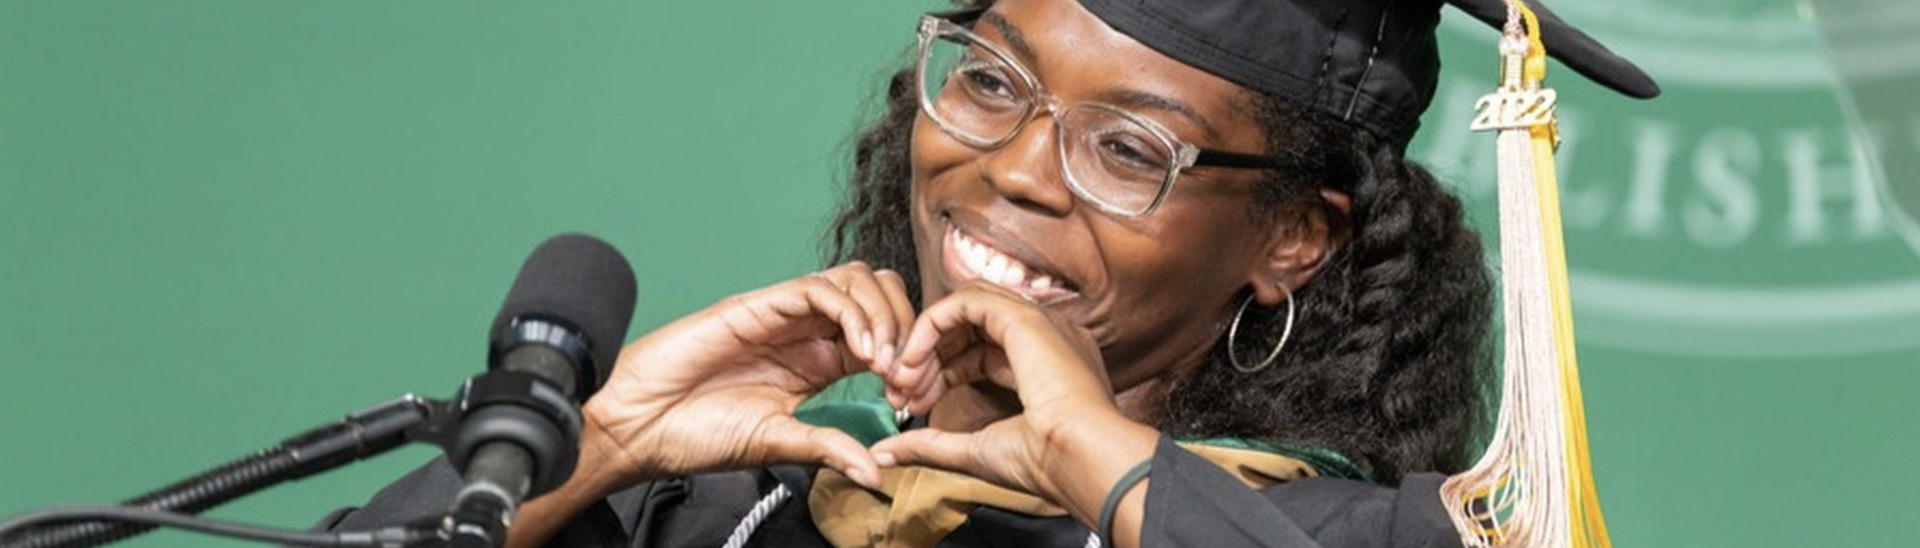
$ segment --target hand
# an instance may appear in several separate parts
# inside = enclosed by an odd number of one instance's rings
[[[921,413],[933,404],[948,387],[984,380],[1015,391],[1024,409],[1020,415],[998,421],[974,433],[956,433],[925,429],[913,431],[880,442],[871,449],[881,465],[920,464],[961,472],[1001,485],[1061,502],[1067,496],[1059,482],[1075,464],[1059,455],[1089,428],[1107,428],[1126,421],[1115,403],[1097,344],[1085,330],[999,286],[977,281],[924,310],[912,327],[899,366],[885,373],[891,399]]]
[[[914,314],[900,275],[856,262],[727,299],[648,334],[624,348],[607,385],[583,406],[589,429],[611,446],[583,453],[605,455],[606,492],[657,477],[753,467],[776,462],[822,463],[865,485],[878,485],[878,467],[864,446],[841,431],[802,424],[791,415],[797,404],[841,377],[890,364]]]

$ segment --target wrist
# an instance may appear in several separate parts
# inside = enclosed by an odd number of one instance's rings
[[[1061,506],[1090,527],[1096,525],[1102,507],[1115,484],[1131,469],[1152,457],[1161,434],[1152,427],[1129,420],[1115,409],[1110,412],[1084,416],[1063,425],[1048,436],[1047,455],[1040,476],[1041,495]]]
[[[633,484],[652,479],[647,461],[629,450],[620,441],[620,437],[609,428],[609,420],[592,401],[582,407],[583,422],[578,463],[568,486],[580,489],[583,494],[603,497]]]
[[[583,425],[579,445],[579,453],[574,470],[563,484],[554,490],[529,500],[520,508],[509,529],[505,545],[511,548],[519,548],[544,545],[563,525],[589,507],[632,482],[625,479],[614,463],[620,460],[613,452],[620,450],[617,444],[588,412],[583,408]]]

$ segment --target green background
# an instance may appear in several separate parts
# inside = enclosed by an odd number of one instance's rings
[[[920,2],[292,2],[171,0],[164,2],[0,2],[0,516],[50,504],[115,501],[408,391],[442,398],[484,363],[485,328],[525,253],[550,234],[580,229],[613,241],[634,262],[641,289],[634,334],[721,298],[815,269],[816,238],[838,193],[852,130],[870,114],[883,76],[903,62]],[[1872,185],[1901,184],[1859,169],[1831,79],[1787,82],[1711,77],[1700,59],[1677,55],[1648,64],[1670,93],[1652,104],[1620,99],[1558,70],[1569,140],[1562,153],[1583,370],[1598,481],[1619,546],[1898,546],[1920,537],[1920,447],[1911,394],[1920,384],[1920,245],[1903,240],[1899,212],[1881,205]],[[1452,12],[1446,26],[1449,73],[1415,154],[1460,188],[1484,230],[1492,231],[1491,139],[1464,133],[1464,110],[1492,76],[1491,34]],[[300,528],[340,505],[355,504],[432,453],[414,448],[233,503],[212,515]],[[1620,12],[1560,10],[1635,58],[1674,51]],[[1808,15],[1786,4],[1769,22],[1813,32]],[[207,539],[164,532],[134,545],[214,545]],[[1708,15],[1770,13],[1738,2],[1703,2]],[[1817,42],[1765,44],[1819,57]]]

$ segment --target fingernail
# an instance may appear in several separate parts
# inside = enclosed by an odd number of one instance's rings
[[[870,359],[874,356],[873,340],[871,334],[862,332],[859,338],[863,353]]]
[[[891,344],[884,344],[880,349],[875,359],[875,363],[879,364],[882,370],[886,372],[890,372],[895,358],[895,347]]]
[[[896,456],[890,452],[881,452],[875,454],[874,457],[875,461],[881,466],[886,467],[893,467],[899,465]]]

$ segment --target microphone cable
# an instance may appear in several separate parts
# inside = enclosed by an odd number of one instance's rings
[[[0,524],[0,548],[28,548],[34,545],[31,541],[17,543],[9,538],[18,534],[31,534],[33,528],[63,522],[86,521],[109,521],[183,529],[210,535],[284,545],[338,547],[392,547],[419,546],[429,542],[439,542],[444,538],[437,527],[426,524],[388,527],[367,531],[316,532],[273,528],[205,518],[174,512],[127,506],[72,506],[54,508],[23,515]]]

